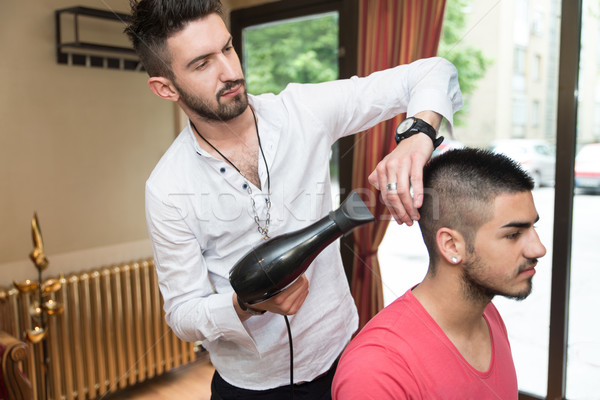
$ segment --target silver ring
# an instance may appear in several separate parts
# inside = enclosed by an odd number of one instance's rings
[[[386,185],[386,189],[389,191],[395,191],[397,188],[397,183],[395,182],[391,183],[389,183]]]

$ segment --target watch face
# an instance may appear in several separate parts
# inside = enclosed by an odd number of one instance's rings
[[[415,121],[412,117],[406,119],[399,124],[396,130],[396,133],[401,134],[407,131],[414,125]]]

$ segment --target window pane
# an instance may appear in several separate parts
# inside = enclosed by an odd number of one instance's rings
[[[558,56],[558,44],[560,25],[560,0],[513,0],[498,2],[459,0],[448,0],[442,41],[450,39],[448,27],[458,27],[451,9],[459,7],[466,19],[461,32],[452,36],[459,39],[440,45],[440,55],[455,63],[458,70],[465,101],[465,108],[456,115],[455,138],[466,146],[492,149],[506,154],[518,161],[535,179],[536,187],[533,193],[540,220],[535,226],[548,252],[539,262],[533,282],[533,293],[525,300],[520,302],[497,297],[493,301],[498,308],[508,329],[520,390],[542,397],[546,396],[547,382],[554,199],[554,185]],[[385,304],[389,303],[409,288],[421,281],[427,271],[428,257],[417,226],[411,227],[399,226],[392,221],[379,251],[384,287]],[[481,78],[470,80],[476,62],[464,60],[478,52],[483,54],[485,70]]]
[[[600,37],[599,2],[583,0],[583,5],[579,89],[577,141],[577,151],[575,169],[575,192],[574,203],[569,320],[569,334],[567,360],[567,398],[573,400],[600,399],[600,328],[600,320],[598,316],[600,307],[600,270],[598,266],[598,246],[600,239],[598,228],[600,224],[600,147],[600,134],[598,130],[598,115],[599,105],[598,88],[600,84],[598,69],[598,61],[600,57],[600,49],[597,44]]]
[[[243,32],[244,67],[249,92],[254,94],[269,93],[278,93],[289,83],[314,83],[338,79],[338,12],[333,12],[248,27]]]

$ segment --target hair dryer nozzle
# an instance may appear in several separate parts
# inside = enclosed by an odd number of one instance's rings
[[[352,191],[337,210],[331,212],[330,217],[336,224],[342,232],[343,234],[347,234],[355,228],[363,224],[374,221],[374,217],[366,205],[355,191]]]
[[[374,217],[356,192],[352,191],[339,208],[320,220],[302,229],[277,236],[270,240],[255,247],[239,260],[230,271],[229,280],[236,293],[245,303],[255,304],[268,299],[281,292],[297,279],[308,267],[317,255],[331,243],[344,234],[348,233],[358,226],[374,221]]]

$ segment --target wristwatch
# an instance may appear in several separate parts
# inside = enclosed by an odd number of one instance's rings
[[[401,141],[421,132],[426,134],[433,142],[434,149],[438,147],[442,142],[444,140],[443,136],[436,138],[437,131],[429,124],[423,120],[418,118],[413,117],[409,117],[400,123],[396,129],[395,138],[397,144],[399,144]]]
[[[251,315],[260,315],[264,314],[267,310],[260,310],[247,306],[240,298],[236,293],[236,296],[238,304],[243,311]]]

